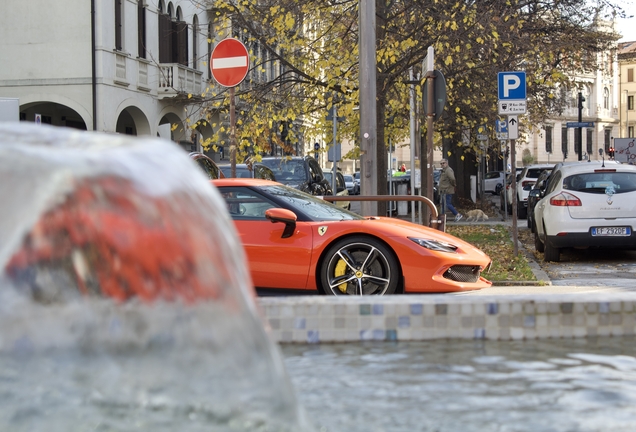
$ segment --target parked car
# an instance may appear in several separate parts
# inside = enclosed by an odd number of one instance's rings
[[[523,167],[522,171],[516,176],[517,218],[526,218],[527,214],[527,202],[529,189],[524,189],[525,186],[532,186],[541,173],[545,170],[552,170],[555,164],[534,164]],[[512,202],[512,189],[511,185],[507,183],[506,188],[506,196],[508,204]],[[512,206],[508,205],[508,214],[512,215]]]
[[[468,243],[442,231],[404,221],[382,217],[367,218],[340,208],[319,198],[278,183],[256,179],[222,179],[211,181],[225,199],[247,257],[253,283],[258,288],[314,290],[330,295],[381,295],[397,293],[442,292],[473,290],[492,286],[481,274],[492,262],[485,253]]]
[[[202,153],[198,152],[190,152],[189,155],[192,160],[194,160],[208,177],[209,179],[213,179],[224,178],[225,176],[214,161],[206,155]]]
[[[345,178],[341,172],[336,172],[336,196],[348,196],[349,192],[346,186]],[[350,201],[338,201],[334,203],[340,207],[348,210],[351,208]],[[333,183],[332,179],[333,173],[332,171],[324,171],[324,175],[326,180],[331,184],[333,189]]]
[[[350,195],[358,195],[359,193],[359,184],[357,184],[354,180],[354,179],[353,175],[344,174],[343,177],[344,177],[345,185]]]
[[[236,178],[258,178],[276,181],[273,171],[266,165],[259,163],[255,163],[250,165],[246,164],[236,164],[235,166]],[[226,178],[231,178],[231,164],[223,164],[218,166]]]
[[[525,187],[529,190],[528,194],[527,207],[527,215],[526,219],[528,228],[530,228],[531,232],[535,232],[534,215],[534,208],[536,204],[541,198],[541,193],[544,191],[547,184],[547,181],[553,170],[544,170],[539,176],[534,184]]]
[[[284,156],[280,157],[266,157],[262,158],[261,162],[272,170],[278,182],[310,194],[319,196],[326,195],[332,195],[332,188],[330,183],[326,180],[322,169],[316,160],[310,156]]]
[[[492,171],[486,173],[484,177],[484,192],[494,194],[492,195],[497,195],[501,189],[504,183],[505,175],[503,171]]]
[[[636,166],[607,161],[593,161],[570,164],[563,163],[555,167],[540,201],[535,205],[534,214],[536,228],[535,235],[535,246],[538,252],[544,252],[544,260],[559,262],[561,249],[568,247],[586,247],[636,249],[636,235],[633,230],[636,225]]]
[[[353,175],[355,184],[357,185],[357,190],[359,195],[361,193],[361,189],[360,184],[361,184],[360,177],[360,171],[356,171]]]

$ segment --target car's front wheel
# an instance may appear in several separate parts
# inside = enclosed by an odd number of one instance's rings
[[[339,241],[329,248],[324,258],[320,271],[320,279],[324,292],[329,295],[380,295],[393,294],[397,289],[399,278],[399,265],[392,252],[389,248],[376,239],[359,236],[356,236]]]

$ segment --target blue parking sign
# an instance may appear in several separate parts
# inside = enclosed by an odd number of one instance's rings
[[[498,72],[498,100],[526,100],[526,76],[525,72]]]
[[[500,120],[496,120],[496,132],[501,133],[507,133],[508,131],[508,124],[507,120],[499,119]]]

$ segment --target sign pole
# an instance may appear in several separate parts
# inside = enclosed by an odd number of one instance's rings
[[[249,70],[249,55],[247,49],[238,39],[228,38],[219,42],[211,53],[210,68],[212,74],[219,85],[229,88],[229,94],[230,102],[229,106],[230,126],[230,155],[231,177],[236,177],[236,155],[237,151],[236,130],[235,107],[235,87],[243,81]]]
[[[236,177],[236,154],[237,150],[236,139],[236,130],[235,107],[235,87],[230,87],[229,89],[230,105],[229,109],[230,121],[230,155],[231,177],[234,178]]]
[[[516,139],[511,139],[510,142],[511,150],[510,148],[511,160],[511,173],[513,177],[511,182],[512,192],[512,199],[510,205],[511,205],[512,215],[513,247],[513,253],[516,258],[518,254],[518,243],[517,208],[517,197],[516,164],[516,148],[515,150],[516,143]]]

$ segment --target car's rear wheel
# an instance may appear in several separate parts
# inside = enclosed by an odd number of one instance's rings
[[[540,238],[537,232],[536,227],[534,230],[534,243],[536,251],[542,253],[544,252],[544,245]]]
[[[523,219],[527,217],[527,208],[521,204],[517,206],[517,215],[518,219]]]
[[[552,246],[547,240],[544,244],[544,261],[560,262],[560,249]]]
[[[320,270],[320,278],[324,292],[329,295],[380,295],[393,294],[397,289],[399,278],[399,265],[391,250],[381,242],[372,238],[357,236],[338,241],[327,251]]]

